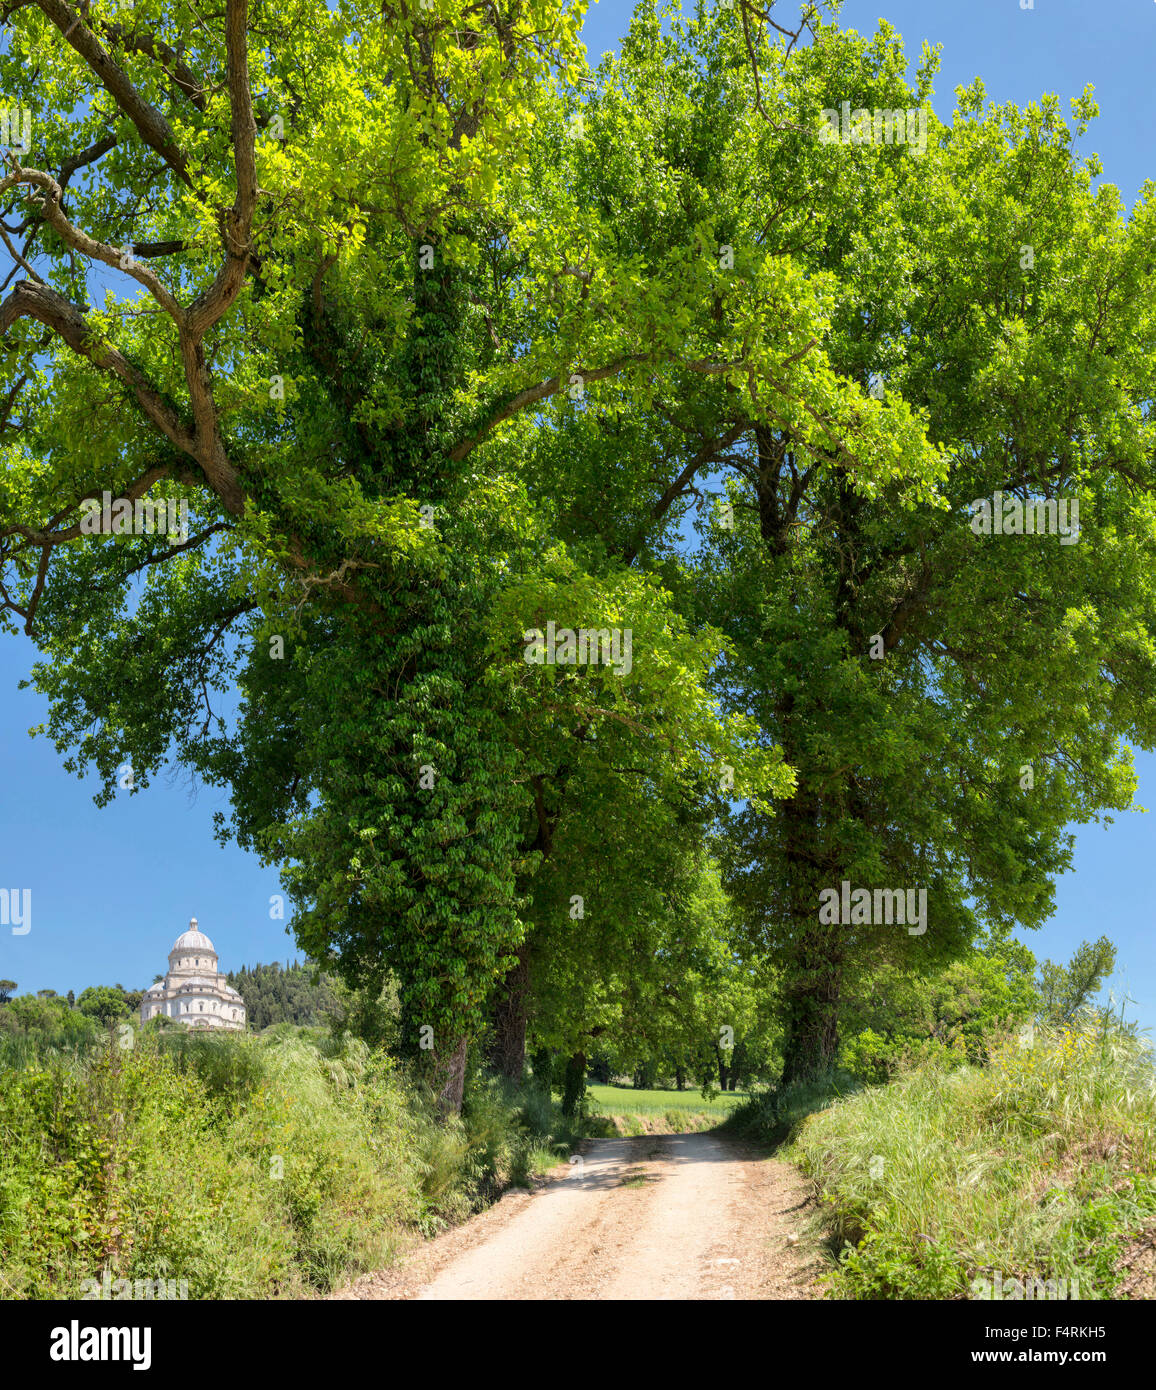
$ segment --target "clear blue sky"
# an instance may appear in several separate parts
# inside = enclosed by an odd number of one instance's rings
[[[269,896],[279,891],[275,873],[235,848],[221,849],[211,837],[212,812],[227,807],[220,793],[163,775],[141,796],[122,795],[104,811],[91,804],[94,786],[65,775],[52,745],[25,732],[45,716],[44,702],[32,691],[17,691],[35,656],[27,639],[2,638],[0,650],[0,887],[33,889],[32,932],[18,937],[0,928],[0,975],[16,979],[21,992],[49,986],[59,991],[118,981],[130,988],[145,985],[164,967],[173,940],[194,914],[217,945],[223,969],[295,955],[283,923],[269,919]],[[882,15],[900,31],[914,65],[923,39],[944,45],[934,104],[941,118],[950,120],[955,86],[982,75],[991,99],[1026,102],[1046,91],[1074,97],[1092,82],[1103,113],[1082,142],[1084,152],[1096,151],[1130,206],[1143,180],[1156,172],[1151,62],[1156,46],[1156,4],[1133,0],[1089,5],[1086,0],[1037,0],[1033,10],[1021,10],[1018,0],[847,0],[840,22],[869,33]],[[1041,932],[1024,934],[1036,955],[1065,960],[1080,941],[1106,933],[1120,949],[1115,987],[1132,993],[1142,1025],[1156,1028],[1156,911],[1144,874],[1156,854],[1156,827],[1148,816],[1126,813],[1111,826],[1079,829],[1074,871],[1058,882],[1056,916]],[[625,0],[603,0],[590,8],[584,35],[593,65],[606,49],[616,49],[631,12]],[[1156,805],[1156,755],[1139,753],[1139,803]]]

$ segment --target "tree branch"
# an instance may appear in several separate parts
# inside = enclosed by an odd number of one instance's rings
[[[114,61],[82,19],[64,0],[35,0],[40,9],[59,30],[67,42],[82,58],[133,124],[146,144],[157,152],[184,184],[191,186],[186,157],[164,115],[143,99],[124,72]]]
[[[62,211],[61,204],[63,192],[59,184],[46,173],[34,169],[20,168],[0,181],[0,195],[19,183],[41,188],[43,195],[41,201],[44,218],[69,246],[90,258],[122,270],[140,283],[179,325],[184,317],[181,307],[151,268],[129,261],[128,265],[121,264],[126,258],[124,251],[96,240],[72,224]]]
[[[459,443],[450,451],[450,461],[459,462],[481,444],[498,425],[527,407],[556,393],[563,385],[561,377],[552,377],[532,387],[527,388],[518,393],[496,412],[477,434]],[[624,366],[648,360],[645,354],[633,354],[618,359],[607,366],[590,370],[578,369],[578,373],[586,381],[593,381],[617,374]]]
[[[72,350],[106,373],[114,375],[131,389],[143,412],[168,440],[184,453],[197,458],[196,438],[173,405],[150,385],[139,371],[115,348],[95,336],[83,314],[69,301],[48,286],[21,281],[0,305],[0,335],[4,335],[21,316],[34,318],[59,335]]]
[[[252,108],[247,57],[247,0],[227,0],[226,27],[227,70],[231,113],[231,130],[237,186],[233,207],[223,216],[226,259],[213,284],[189,306],[187,317],[189,332],[198,339],[221,318],[234,301],[243,283],[251,247],[251,223],[257,200],[256,129]]]

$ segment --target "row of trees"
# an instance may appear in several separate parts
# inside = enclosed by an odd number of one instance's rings
[[[35,993],[13,997],[18,983],[10,980],[0,980],[0,1003],[6,1006],[6,1017],[28,1027],[47,1025],[49,1021],[58,1019],[61,1014],[74,1011],[83,1017],[104,1023],[113,1020],[128,1017],[138,1012],[144,991],[126,991],[122,985],[88,987],[77,997],[71,989],[63,996],[48,987]]]
[[[48,731],[73,771],[97,770],[103,803],[175,760],[231,794],[218,829],[280,868],[303,951],[373,999],[397,980],[400,1046],[432,1064],[447,1107],[459,1105],[470,1044],[518,1076],[529,1045],[569,1057],[576,1076],[598,1050],[630,1069],[718,1038],[725,1027],[792,1081],[834,1063],[843,1019],[888,976],[940,973],[982,933],[1046,921],[1074,822],[1132,802],[1128,741],[1156,743],[1156,530],[1152,527],[1153,209],[1149,189],[1130,220],[1076,154],[1057,104],[987,107],[981,82],[961,92],[954,126],[934,121],[927,149],[818,139],[823,109],[925,106],[937,60],[926,52],[911,87],[895,33],[845,33],[815,4],[782,26],[745,0],[670,26],[643,0],[619,51],[589,75],[578,38],[582,9],[551,0],[422,3],[231,0],[213,17],[179,3],[126,22],[35,0],[5,13],[4,89],[38,110],[33,146],[0,182],[4,221],[22,239],[0,319],[8,350],[1,363],[0,610],[45,652],[32,677],[51,702]],[[1081,541],[972,535],[966,506],[995,494],[1079,498]],[[926,890],[929,930],[818,920],[819,893],[843,882]],[[188,501],[195,523],[187,538],[81,532],[81,502],[107,493]],[[528,660],[543,632],[617,633],[618,663]],[[96,266],[117,274],[120,295],[91,308],[86,276]],[[1079,134],[1096,111],[1088,94],[1073,105]],[[680,542],[695,508],[699,545]]]
[[[1067,964],[1038,960],[1022,942],[986,935],[951,963],[927,975],[886,965],[865,979],[862,990],[844,1002],[838,1060],[840,1068],[866,1081],[884,1082],[902,1067],[950,1049],[961,1061],[984,1062],[988,1045],[1015,1030],[1028,1042],[1033,1026],[1113,1028],[1135,1035],[1138,1025],[1115,1017],[1110,1006],[1095,1001],[1115,966],[1116,948],[1106,936],[1080,945]],[[783,1031],[758,1004],[762,996],[755,994],[755,1007],[730,1036],[724,1028],[713,1035],[701,1020],[691,1020],[665,1046],[656,1041],[642,1048],[611,1045],[594,1053],[587,1069],[587,1079],[607,1083],[615,1077],[630,1077],[637,1088],[696,1086],[734,1091],[781,1075]],[[534,1057],[534,1076],[548,1076],[559,1086],[557,1060],[542,1052]]]

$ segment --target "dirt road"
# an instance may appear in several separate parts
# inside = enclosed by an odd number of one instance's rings
[[[430,1242],[396,1267],[365,1277],[333,1297],[351,1299],[487,1300],[804,1299],[819,1296],[813,1284],[820,1267],[805,1238],[798,1246],[788,1241],[804,1231],[806,1194],[802,1180],[791,1166],[773,1159],[761,1159],[727,1139],[708,1133],[588,1140],[570,1164],[555,1170],[535,1193],[511,1193],[487,1211]]]

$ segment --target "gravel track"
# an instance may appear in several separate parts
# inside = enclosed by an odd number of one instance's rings
[[[586,1140],[570,1164],[554,1169],[533,1192],[512,1192],[485,1212],[429,1242],[392,1268],[365,1276],[331,1298],[367,1300],[651,1300],[809,1299],[821,1295],[814,1282],[822,1266],[804,1234],[808,1202],[805,1184],[795,1168],[712,1132]]]

